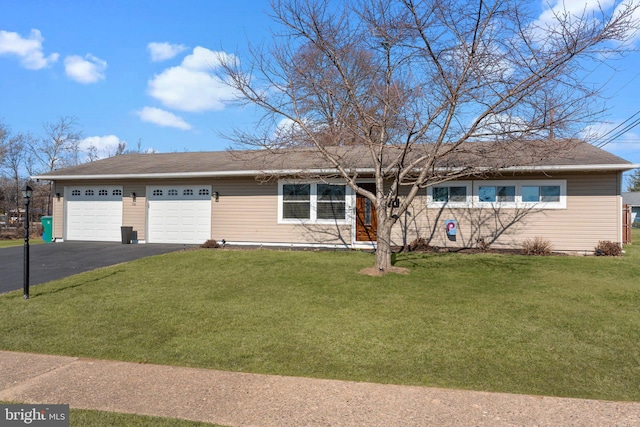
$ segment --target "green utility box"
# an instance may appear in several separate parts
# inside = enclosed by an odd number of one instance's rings
[[[43,240],[47,243],[51,243],[53,240],[53,233],[52,229],[53,227],[52,220],[52,216],[43,216],[42,218],[41,216],[41,221],[43,228],[43,232],[42,236]]]

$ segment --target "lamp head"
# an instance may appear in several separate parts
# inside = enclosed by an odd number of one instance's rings
[[[28,200],[32,197],[33,191],[31,187],[27,184],[26,183],[22,189],[22,195],[24,199]]]

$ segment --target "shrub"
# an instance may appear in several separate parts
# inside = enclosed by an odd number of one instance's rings
[[[523,243],[523,253],[526,255],[543,256],[552,254],[552,245],[550,241],[541,237],[535,237],[532,239],[526,239]]]
[[[429,240],[425,238],[421,237],[419,237],[414,240],[408,245],[408,250],[411,251],[425,251],[429,250]]]
[[[220,244],[214,239],[209,239],[211,240],[208,240],[199,247],[203,248],[220,248]]]
[[[620,256],[622,253],[622,248],[620,244],[616,242],[608,241],[600,241],[595,249],[595,256]]]
[[[484,252],[489,251],[490,249],[491,244],[488,242],[486,242],[484,238],[478,238],[476,241],[476,245],[478,249]]]
[[[4,229],[0,230],[0,240],[13,240],[20,239],[24,237],[24,230],[10,229]]]

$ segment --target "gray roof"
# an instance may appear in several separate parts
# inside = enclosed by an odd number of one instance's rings
[[[336,169],[314,149],[284,149],[280,150],[260,150],[139,154],[126,154],[45,173],[34,177],[40,179],[62,180],[77,179],[200,177],[246,176],[269,174],[294,174],[304,170],[312,170],[316,173],[331,173]],[[506,144],[488,143],[468,143],[458,146],[454,152],[443,154],[449,146],[442,146],[436,167],[445,168],[460,168],[475,166],[491,169],[526,171],[566,170],[572,171],[611,170],[628,170],[638,166],[587,143],[574,140],[559,141],[530,141]],[[331,152],[340,156],[352,168],[364,173],[372,170],[371,156],[367,148],[362,146],[327,147]],[[411,160],[434,149],[432,144],[413,145],[406,157],[405,165]],[[402,146],[388,146],[385,151],[389,160],[402,152]]]
[[[640,192],[622,192],[623,203],[632,206],[640,206]]]

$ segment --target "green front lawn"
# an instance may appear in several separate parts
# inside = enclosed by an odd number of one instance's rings
[[[200,250],[173,253],[101,269],[31,288],[32,299],[24,301],[20,291],[0,296],[0,345],[2,349],[219,369],[223,370],[520,393],[618,400],[640,401],[640,244],[628,247],[625,257],[531,257],[502,255],[422,254],[397,254],[396,265],[411,269],[410,275],[364,276],[357,271],[373,264],[373,255],[362,252],[339,252]]]
[[[90,410],[70,409],[70,426],[86,427],[93,426],[116,426],[139,427],[215,427],[216,425],[205,423],[182,420],[176,419],[129,414],[116,413]]]
[[[8,247],[20,246],[24,246],[24,241],[25,240],[22,239],[18,240],[0,240],[0,249]],[[29,244],[30,246],[36,244],[42,244],[45,242],[40,238],[29,239]]]

